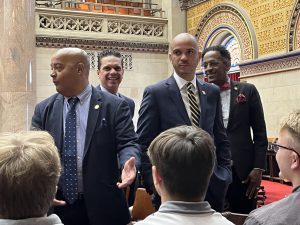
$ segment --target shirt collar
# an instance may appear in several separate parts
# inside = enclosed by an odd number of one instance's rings
[[[109,93],[117,96],[120,97],[120,94],[118,92],[115,94],[114,94],[110,92],[104,87],[100,84],[101,91],[102,89],[104,92],[108,92]]]
[[[197,85],[196,82],[196,77],[195,75],[192,81],[187,81],[182,78],[174,71],[173,75],[174,75],[175,80],[180,90],[185,86],[187,82],[191,82],[193,85],[196,90]]]
[[[80,104],[84,104],[83,103],[90,95],[91,97],[92,92],[92,88],[90,84],[88,84],[84,90],[78,95],[76,96],[72,96],[74,97],[78,97]],[[69,101],[67,100],[71,98],[72,97],[65,97],[65,101]]]

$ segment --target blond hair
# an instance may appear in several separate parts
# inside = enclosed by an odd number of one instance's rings
[[[29,131],[21,133],[1,133],[0,136],[0,217],[8,219],[21,219],[33,217],[40,217],[46,214],[52,201],[55,197],[56,189],[61,169],[59,155],[53,139],[47,132],[41,131]]]
[[[299,154],[300,152],[300,110],[295,110],[289,113],[281,119],[280,126],[280,130],[287,130],[290,134],[292,138],[292,140],[290,140],[292,146]]]

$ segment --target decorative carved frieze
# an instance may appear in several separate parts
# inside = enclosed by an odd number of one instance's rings
[[[39,28],[44,29],[65,30],[65,31],[69,30],[74,31],[95,32],[102,32],[102,25],[103,21],[102,19],[82,18],[77,17],[77,18],[72,17],[68,16],[63,16],[51,15],[39,14]]]
[[[300,52],[294,52],[294,53],[287,55],[279,56],[271,58],[255,60],[248,63],[243,63],[239,65],[241,77],[246,76],[255,76],[265,74],[269,74],[295,69],[299,69],[300,67]]]
[[[93,40],[62,38],[58,37],[40,36],[36,36],[36,46],[39,47],[60,48],[67,47],[76,47],[88,50],[102,50],[110,48],[116,49],[120,51],[140,52],[163,53],[168,53],[168,43],[155,43],[137,42],[110,40]]]
[[[121,51],[129,51],[167,53],[168,51],[167,19],[157,18],[140,18],[135,16],[112,15],[87,12],[82,12],[58,9],[36,8],[36,46],[53,47],[58,48],[70,46],[75,46],[86,49],[102,50],[106,48],[115,48]]]
[[[180,6],[182,10],[185,10],[198,4],[204,2],[208,0],[179,0]]]
[[[126,34],[133,35],[148,36],[159,37],[163,37],[164,33],[164,25],[160,24],[146,23],[138,23],[130,21],[125,21],[127,22],[122,21],[112,20],[108,20],[108,33],[119,34]]]
[[[288,47],[289,51],[292,51],[300,48],[300,30],[299,32],[300,27],[300,23],[299,19],[300,13],[300,0],[298,0],[295,5],[294,10],[292,14],[292,17],[290,22],[289,33],[288,41],[289,45]]]
[[[234,35],[238,38],[242,52],[242,60],[246,60],[253,59],[258,55],[254,48],[253,39],[250,31],[249,26],[242,14],[236,9],[232,5],[223,4],[222,5],[218,5],[205,14],[201,20],[195,32],[195,36],[198,40],[200,48],[203,49],[211,36],[213,34],[221,29],[227,29],[234,33]]]

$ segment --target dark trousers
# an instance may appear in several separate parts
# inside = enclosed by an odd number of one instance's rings
[[[61,220],[64,225],[90,225],[85,205],[84,198],[83,196],[80,196],[80,198],[76,200],[73,204],[68,204],[68,203],[64,206],[58,206],[54,207],[54,211],[53,212],[59,216]],[[60,191],[59,190],[56,197],[60,200],[64,200]]]
[[[256,208],[256,199],[252,198],[253,199],[248,199],[248,197],[246,197],[246,192],[248,187],[248,183],[244,184],[242,182],[237,175],[233,166],[232,169],[232,182],[229,186],[227,194],[226,199],[229,205],[229,210],[232,212],[237,213],[248,214],[253,210]]]

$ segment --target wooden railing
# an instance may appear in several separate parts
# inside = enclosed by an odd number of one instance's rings
[[[97,13],[104,13],[115,14],[128,15],[139,16],[156,17],[163,18],[165,17],[164,12],[160,7],[159,9],[157,4],[150,3],[138,2],[110,0],[87,0],[84,2],[79,1],[57,0],[36,0],[36,7],[58,8],[66,10],[76,10],[92,12]]]

